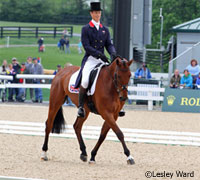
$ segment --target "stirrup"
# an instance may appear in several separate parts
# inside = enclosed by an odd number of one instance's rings
[[[121,110],[118,115],[120,116],[118,117],[122,117],[125,116],[125,111],[123,110]]]
[[[84,118],[85,116],[85,109],[83,107],[79,107],[78,110],[77,118],[78,117]]]

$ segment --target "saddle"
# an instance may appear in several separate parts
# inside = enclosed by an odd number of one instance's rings
[[[98,63],[90,73],[89,77],[89,81],[87,91],[87,104],[91,112],[96,113],[94,114],[99,114],[96,109],[94,104],[92,100],[92,95],[94,94],[96,86],[97,79],[101,69],[105,66],[107,66],[106,64],[100,63],[99,64]],[[70,93],[79,93],[79,88],[75,88],[75,85],[76,79],[78,75],[79,71],[75,72],[71,77],[69,83],[68,89]]]

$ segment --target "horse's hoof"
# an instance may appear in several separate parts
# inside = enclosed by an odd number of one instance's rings
[[[127,159],[127,164],[130,165],[134,165],[135,163],[135,162],[132,156],[130,155]]]
[[[89,164],[93,165],[91,164],[96,164],[96,161],[94,161],[90,160],[89,163]]]
[[[83,162],[87,162],[87,155],[82,155],[81,153],[80,158]]]
[[[48,161],[48,157],[41,157],[41,160],[44,161]]]
[[[47,152],[43,151],[41,156],[41,160],[44,161],[48,161]]]

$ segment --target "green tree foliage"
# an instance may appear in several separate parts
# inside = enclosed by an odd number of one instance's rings
[[[160,8],[164,9],[163,10],[164,23],[163,30],[163,44],[166,45],[170,37],[173,33],[171,30],[173,26],[192,20],[196,18],[200,17],[200,10],[199,12],[200,6],[200,1],[198,0],[153,0],[152,15],[152,45],[155,46],[160,40],[160,17],[159,19],[160,12]]]

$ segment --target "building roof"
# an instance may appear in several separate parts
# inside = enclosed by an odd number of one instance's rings
[[[176,26],[173,26],[172,30],[176,32],[200,32],[200,18],[199,18],[192,20]]]

